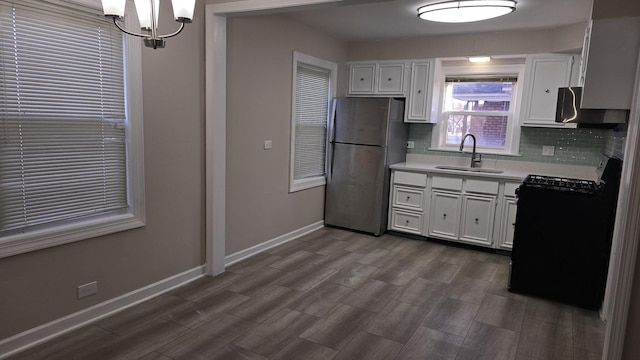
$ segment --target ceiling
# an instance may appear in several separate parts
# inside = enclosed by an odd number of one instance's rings
[[[585,22],[590,18],[592,0],[517,0],[516,11],[506,16],[478,22],[462,24],[451,24],[437,23],[420,20],[417,16],[417,8],[423,4],[438,2],[443,0],[395,0],[391,1],[369,2],[362,4],[343,6],[332,6],[288,13],[291,17],[342,40],[354,41],[393,39],[437,35],[522,29],[546,28]]]

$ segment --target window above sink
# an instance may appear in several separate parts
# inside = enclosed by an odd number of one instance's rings
[[[431,148],[435,150],[458,151],[463,136],[467,133],[473,133],[477,138],[477,152],[493,154],[517,154],[519,149],[520,128],[517,123],[521,93],[520,89],[524,71],[524,64],[494,65],[464,65],[448,66],[439,59],[437,66],[434,92],[439,101],[434,103],[437,108],[437,121],[433,131]]]

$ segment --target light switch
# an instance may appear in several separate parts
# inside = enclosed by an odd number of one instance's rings
[[[554,156],[555,151],[555,147],[553,146],[542,145],[542,155],[545,156]]]
[[[272,149],[272,140],[265,140],[264,143],[264,149],[267,150]]]
[[[407,141],[407,148],[409,149],[413,149],[414,147],[414,141]]]

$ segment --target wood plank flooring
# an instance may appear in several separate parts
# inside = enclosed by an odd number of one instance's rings
[[[226,273],[214,278],[204,278],[15,356],[10,359],[125,359],[290,360],[344,360],[491,359],[537,360],[558,359],[566,360],[601,359],[605,327],[596,313],[540,299],[507,292],[509,257],[497,254],[387,235],[378,238],[336,229],[324,228],[315,232],[262,253],[229,267]]]

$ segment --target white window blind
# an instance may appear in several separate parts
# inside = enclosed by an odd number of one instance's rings
[[[298,180],[325,175],[326,137],[327,118],[330,98],[330,87],[331,71],[298,62],[296,77],[295,120],[295,146],[293,176],[294,180]]]
[[[102,16],[39,1],[26,0],[16,1],[0,0],[0,235],[20,231],[35,226],[119,211],[127,208],[126,143],[126,125],[122,33],[116,29]]]

